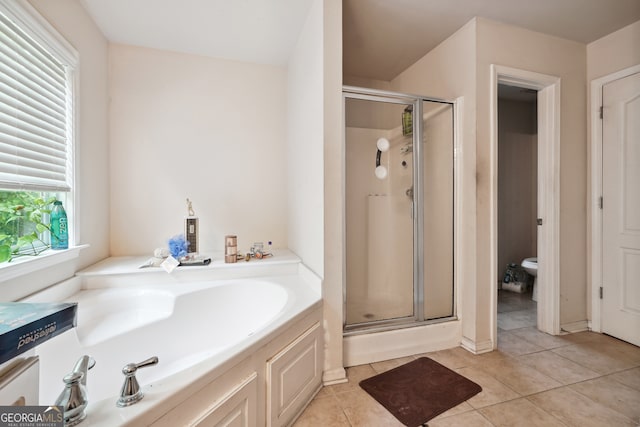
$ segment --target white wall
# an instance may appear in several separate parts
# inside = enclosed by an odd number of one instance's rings
[[[89,243],[90,247],[81,251],[80,256],[77,260],[43,270],[21,277],[0,284],[0,301],[11,301],[24,297],[37,290],[72,276],[77,271],[109,255],[109,190],[108,167],[108,116],[107,111],[108,95],[107,72],[108,68],[107,41],[97,27],[77,0],[61,0],[54,2],[43,0],[29,0],[34,7],[79,53],[79,85],[77,89],[78,103],[76,153],[77,168],[75,181],[77,196],[76,216],[70,219],[77,222],[79,227],[77,243]]]
[[[537,114],[536,103],[499,99],[498,106],[498,249],[497,266],[498,280],[502,281],[508,263],[521,263],[524,258],[537,256]]]
[[[312,4],[294,50],[289,59],[287,71],[287,165],[287,185],[288,247],[300,256],[306,264],[319,276],[323,276],[324,227],[323,220],[323,145],[324,141],[323,102],[324,91],[323,78],[323,2],[316,0]]]
[[[593,42],[587,45],[587,80],[589,81],[635,65],[640,64],[640,20],[619,30]]]
[[[477,277],[478,291],[477,308],[483,312],[478,318],[489,319],[489,304],[490,286],[495,286],[490,280],[490,196],[491,179],[489,166],[491,157],[490,146],[490,75],[490,65],[494,64],[561,77],[560,182],[560,307],[560,325],[587,320],[586,304],[586,216],[587,148],[585,111],[586,103],[586,45],[484,19],[477,18],[477,133],[476,137],[477,155],[477,218],[478,226]]]
[[[200,252],[222,251],[225,234],[238,235],[239,250],[246,251],[254,241],[273,241],[274,248],[287,247],[286,138],[286,71],[284,67],[246,63],[122,45],[110,45],[110,61],[111,251],[111,255],[151,254],[155,247],[166,247],[167,238],[183,232],[187,198],[191,199],[196,214],[200,219]]]
[[[323,291],[325,331],[325,367],[324,382],[342,381],[346,378],[343,366],[342,328],[344,251],[343,244],[344,220],[343,214],[344,186],[342,79],[342,0],[323,0],[323,129],[324,145],[323,196],[324,200],[323,213],[324,228],[323,263],[324,270]]]

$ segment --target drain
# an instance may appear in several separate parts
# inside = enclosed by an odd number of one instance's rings
[[[375,315],[371,313],[365,313],[363,317],[367,319],[371,319],[375,317]]]

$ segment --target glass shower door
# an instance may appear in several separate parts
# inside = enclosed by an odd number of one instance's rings
[[[414,173],[412,117],[414,100],[363,96],[345,98],[345,140],[346,256],[345,319],[345,330],[370,325],[412,321],[416,320],[416,308],[414,290],[414,244],[413,193]]]
[[[454,316],[454,192],[454,117],[453,106],[449,103],[422,101],[422,121],[420,153],[421,160],[421,205],[418,210],[422,218],[421,228],[422,232],[422,287],[424,298],[421,317],[425,320],[448,318]]]

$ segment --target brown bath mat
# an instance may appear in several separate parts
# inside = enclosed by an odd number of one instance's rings
[[[479,385],[460,375],[446,367],[426,357],[422,357],[399,367],[390,370],[360,382],[360,386],[381,404],[400,421],[407,426],[414,427],[422,425],[431,419],[479,393],[482,389]]]

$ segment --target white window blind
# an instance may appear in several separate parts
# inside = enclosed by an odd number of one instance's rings
[[[20,28],[10,14],[0,9],[0,188],[43,191],[71,191],[73,108],[71,69],[48,49]]]

